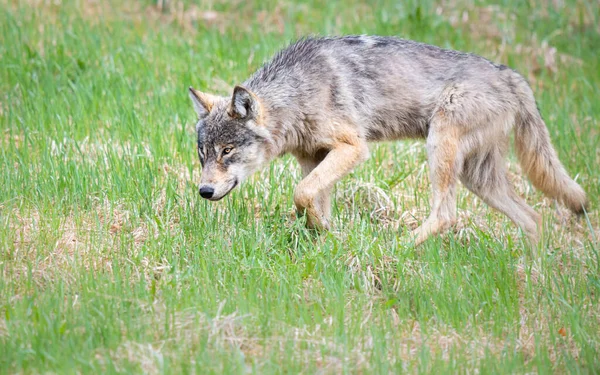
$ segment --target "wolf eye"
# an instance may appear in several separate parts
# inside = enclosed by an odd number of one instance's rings
[[[226,147],[228,148],[223,149],[222,154],[225,155],[229,154],[232,150],[234,148],[230,147]]]

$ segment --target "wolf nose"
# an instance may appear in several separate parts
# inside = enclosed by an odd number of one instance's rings
[[[199,191],[201,197],[208,199],[212,197],[214,193],[214,189],[210,187],[201,187]]]

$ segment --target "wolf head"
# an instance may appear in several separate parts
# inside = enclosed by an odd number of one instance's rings
[[[268,159],[268,153],[270,136],[264,125],[264,110],[258,98],[250,90],[236,85],[231,98],[223,97],[202,93],[190,87],[189,92],[193,105],[198,116],[198,121],[196,126],[198,155],[202,166],[202,172],[199,192],[202,197],[214,201],[220,200],[247,177],[261,167]]]

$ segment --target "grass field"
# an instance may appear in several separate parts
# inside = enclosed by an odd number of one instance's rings
[[[169,1],[0,0],[0,373],[398,373],[600,373],[600,218],[597,211],[600,185],[600,7],[595,0],[562,0],[501,1],[493,6],[481,1],[451,0],[435,2],[401,1],[210,1],[197,3]],[[562,162],[590,195],[589,215],[577,221],[566,209],[536,192],[520,172],[514,155],[509,159],[516,189],[545,219],[544,245],[536,251],[529,248],[519,230],[506,218],[494,212],[461,187],[459,191],[459,222],[455,230],[415,248],[406,243],[404,234],[428,215],[430,194],[424,143],[415,141],[373,145],[371,159],[337,186],[333,231],[314,237],[295,216],[291,193],[301,174],[293,158],[281,158],[216,205],[201,199],[196,191],[200,172],[194,137],[195,115],[186,92],[188,85],[225,95],[286,43],[301,35],[352,33],[396,35],[450,48],[473,52],[516,68],[530,81]]]

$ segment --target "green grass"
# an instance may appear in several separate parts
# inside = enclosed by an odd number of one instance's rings
[[[543,1],[503,1],[493,7],[481,2],[316,1],[212,2],[205,4],[170,2],[162,10],[152,1],[0,1],[0,372],[5,373],[341,373],[565,373],[600,373],[600,280],[598,194],[600,190],[600,59],[600,6],[591,0],[557,2]],[[404,242],[403,234],[427,216],[430,198],[427,163],[421,141],[374,145],[371,159],[337,186],[333,231],[316,237],[294,215],[292,195],[300,173],[295,161],[287,156],[253,177],[223,201],[213,205],[198,197],[199,166],[194,145],[194,113],[185,89],[189,86],[225,94],[289,41],[301,35],[348,33],[397,35],[450,48],[474,52],[516,68],[530,80],[561,160],[590,195],[590,214],[580,221],[533,189],[510,158],[516,188],[545,218],[544,246],[536,252],[527,247],[518,228],[461,188],[459,195],[460,220],[457,229],[415,248]]]

